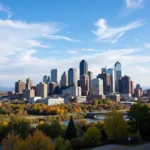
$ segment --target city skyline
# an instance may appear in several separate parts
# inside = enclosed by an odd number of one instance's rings
[[[61,1],[57,0],[54,2],[50,1],[38,2],[34,0],[30,1],[28,0],[24,1],[16,0],[14,4],[11,0],[0,0],[0,48],[1,52],[0,61],[0,86],[9,87],[14,87],[14,83],[20,79],[24,81],[29,77],[33,79],[34,84],[41,82],[44,75],[49,75],[49,70],[55,68],[60,69],[60,78],[64,71],[68,71],[69,68],[74,68],[78,69],[77,75],[79,75],[79,62],[84,58],[87,62],[89,71],[93,72],[93,76],[96,77],[106,65],[110,68],[114,68],[113,66],[116,61],[122,62],[122,76],[127,75],[134,81],[135,85],[139,83],[143,86],[150,86],[150,80],[149,82],[150,72],[149,68],[150,62],[150,41],[147,37],[150,35],[149,30],[150,20],[148,15],[150,2],[147,0],[115,0],[114,2],[110,2],[110,0],[103,0],[101,1],[97,0],[93,2],[84,0],[82,2],[78,0],[75,2],[71,2],[68,0]],[[27,7],[29,11],[25,11]]]

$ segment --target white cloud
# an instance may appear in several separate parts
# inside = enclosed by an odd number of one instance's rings
[[[150,43],[146,43],[145,46],[145,48],[150,48]]]
[[[128,8],[132,8],[133,9],[142,7],[143,1],[144,0],[125,0],[126,6]]]
[[[49,48],[49,46],[41,44],[40,42],[34,40],[30,40],[26,42],[28,43],[30,47],[36,47],[45,48]]]
[[[0,11],[7,13],[8,20],[9,19],[12,17],[12,12],[8,9],[10,8],[5,7],[1,2],[0,5]]]
[[[95,52],[99,51],[99,50],[88,48],[83,48],[80,50],[90,52]]]
[[[75,50],[68,50],[67,52],[71,54],[77,54],[79,52]]]
[[[74,42],[81,42],[81,41],[71,38],[65,36],[55,35],[44,35],[44,37],[48,37],[49,39],[56,40],[64,40]]]
[[[139,27],[143,25],[143,21],[138,21],[132,22],[126,25],[118,27],[109,27],[111,26],[107,25],[107,21],[104,19],[99,19],[96,23],[95,21],[95,25],[97,28],[98,29],[92,32],[97,36],[97,39],[95,40],[106,42],[112,43],[116,43],[118,40],[119,39],[128,31]]]

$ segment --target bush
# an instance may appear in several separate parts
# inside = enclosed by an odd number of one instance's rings
[[[71,144],[73,149],[75,150],[79,150],[84,148],[85,147],[86,147],[84,143],[84,141],[82,137],[78,137],[80,138],[75,138],[71,140]]]

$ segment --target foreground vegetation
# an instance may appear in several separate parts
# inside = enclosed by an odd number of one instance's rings
[[[113,110],[106,115],[104,121],[99,121],[96,123],[89,123],[84,120],[77,121],[76,124],[71,116],[68,126],[66,127],[60,124],[59,120],[52,120],[50,124],[43,120],[40,121],[37,127],[32,127],[29,120],[18,116],[12,117],[9,121],[5,119],[5,117],[1,115],[0,120],[0,136],[2,144],[4,150],[21,150],[19,149],[26,150],[50,150],[48,149],[55,150],[53,149],[60,150],[70,150],[72,149],[77,150],[97,146],[108,143],[112,142],[120,144],[128,144],[128,137],[131,137],[131,144],[140,144],[144,141],[150,140],[150,109],[147,105],[143,104],[136,104],[131,107],[127,114],[129,120],[127,122],[125,121],[122,113],[117,111],[118,110]]]

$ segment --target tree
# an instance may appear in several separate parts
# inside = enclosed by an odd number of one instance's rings
[[[36,130],[33,135],[34,136],[30,135],[28,136],[25,141],[21,146],[23,147],[20,147],[24,149],[22,150],[55,150],[55,147],[50,138],[48,137],[44,134],[38,130]]]
[[[98,105],[98,99],[94,98],[92,101],[93,106],[94,105]]]
[[[19,136],[17,136],[14,132],[10,132],[7,136],[2,142],[2,144],[3,150],[16,150],[17,144],[18,144],[20,140]]]
[[[150,130],[150,109],[147,105],[143,104],[135,104],[132,106],[131,107],[127,114],[129,120],[128,123],[129,127],[129,131],[132,133],[139,133],[142,137],[142,138],[146,139],[150,138],[150,134],[149,136]]]
[[[100,142],[100,137],[101,139],[100,132],[95,126],[91,126],[93,127],[89,127],[88,129],[84,134],[83,138],[85,142],[86,143],[90,146],[94,146],[99,144]]]
[[[71,121],[69,121],[67,129],[66,128],[65,138],[70,140],[70,139],[78,137],[77,136],[77,130],[72,117],[71,115],[70,120]]]
[[[115,110],[112,110],[112,112],[106,114],[104,121],[104,128],[109,140],[115,140],[120,137],[122,136],[126,136],[127,134],[127,125],[125,120],[124,119],[123,114]]]

